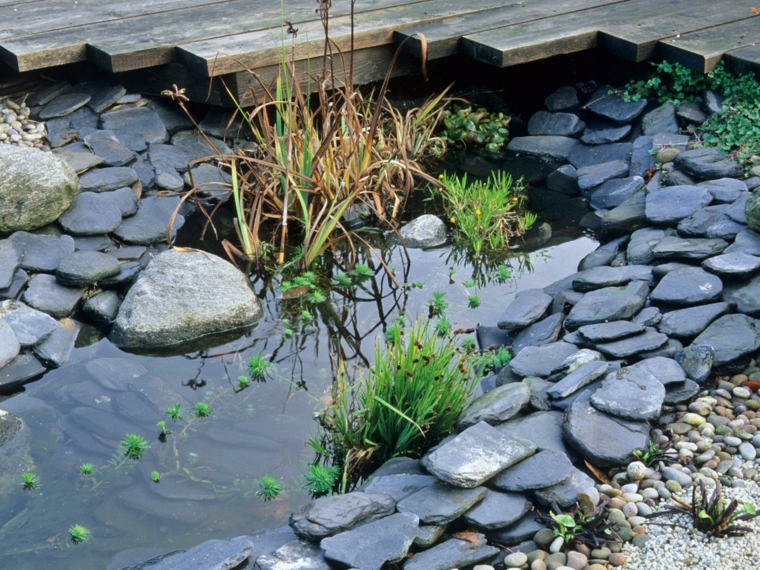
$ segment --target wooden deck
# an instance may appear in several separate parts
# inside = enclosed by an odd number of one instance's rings
[[[397,44],[409,37],[397,74],[418,69],[422,43],[413,35],[419,31],[426,36],[428,60],[459,54],[500,68],[599,47],[636,63],[656,56],[679,61],[693,69],[708,72],[722,59],[739,72],[760,72],[760,0],[491,0],[356,0],[353,35],[350,0],[332,0],[328,30],[335,47],[347,52],[354,48],[355,80],[360,83],[382,78]],[[253,69],[265,79],[275,75],[282,50],[299,62],[303,75],[322,67],[324,29],[314,0],[257,0],[0,0],[0,61],[20,72],[40,70],[86,61],[112,73],[130,72],[161,88],[183,81],[216,85],[214,97],[221,98],[221,81],[238,97],[253,83],[246,69]],[[299,31],[295,37],[286,33],[286,19]],[[203,88],[191,95],[202,98]]]

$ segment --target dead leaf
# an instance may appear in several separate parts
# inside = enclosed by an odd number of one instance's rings
[[[583,460],[586,466],[594,475],[600,482],[604,484],[609,484],[610,480],[605,473],[593,465],[587,460]]]
[[[750,10],[753,14],[758,15],[760,15],[760,7],[751,7]]]
[[[760,381],[748,381],[743,384],[743,386],[754,392],[758,392],[759,389],[760,391]]]
[[[46,543],[47,542],[52,545],[53,544],[54,544],[57,539],[60,535],[60,533],[57,534],[52,536],[46,539]]]
[[[290,299],[297,298],[301,297],[305,295],[309,292],[309,286],[304,285],[293,288],[287,291],[282,294],[282,299]]]
[[[473,544],[477,543],[479,538],[479,534],[475,531],[463,531],[452,534],[452,537],[467,541]]]

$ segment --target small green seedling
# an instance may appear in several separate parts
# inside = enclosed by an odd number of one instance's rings
[[[265,475],[258,479],[258,484],[260,488],[255,494],[266,502],[275,498],[283,491],[283,486],[279,480],[270,475]]]
[[[69,529],[69,534],[71,542],[76,545],[83,543],[88,542],[91,536],[91,534],[89,530],[83,526],[77,524],[73,524]]]
[[[95,466],[90,463],[84,463],[79,466],[79,473],[81,476],[88,477],[93,474],[95,470]]]
[[[40,487],[40,479],[36,474],[27,472],[21,474],[22,483],[21,481],[22,486],[25,491],[29,491],[34,490]]]

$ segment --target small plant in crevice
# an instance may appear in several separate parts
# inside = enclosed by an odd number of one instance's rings
[[[623,542],[618,534],[616,525],[608,520],[607,516],[609,512],[608,500],[602,501],[596,506],[586,494],[580,492],[579,497],[580,501],[569,511],[560,509],[556,502],[552,502],[548,518],[540,514],[538,520],[544,523],[552,530],[555,537],[562,537],[567,544],[585,544],[592,548],[598,548],[613,542]]]
[[[657,462],[674,462],[679,460],[678,455],[674,449],[674,440],[669,440],[664,444],[658,444],[649,439],[646,449],[637,449],[633,451],[633,455],[640,461],[646,465],[651,466]],[[667,453],[671,450],[675,451],[672,453]]]
[[[91,537],[91,532],[87,528],[83,526],[78,524],[73,524],[69,529],[69,537],[72,544],[76,545],[84,543],[89,541]]]
[[[264,475],[257,480],[259,488],[256,492],[256,496],[260,498],[266,502],[275,498],[281,494],[284,488],[281,482],[271,475]]]
[[[303,488],[308,490],[316,497],[325,495],[332,491],[336,484],[340,475],[340,469],[336,466],[328,466],[321,464],[311,464],[304,476],[304,481]]]
[[[693,528],[710,536],[721,537],[741,536],[754,530],[750,527],[739,523],[759,516],[755,505],[733,499],[729,501],[723,498],[720,481],[716,480],[713,492],[709,496],[703,479],[699,479],[692,489],[692,502],[688,503],[676,497],[671,497],[677,504],[664,509],[647,517],[652,518],[677,514],[685,514],[691,517]],[[674,523],[668,526],[683,526]]]
[[[29,472],[21,473],[21,483],[23,490],[28,491],[34,490],[40,488],[40,480],[38,476],[34,473]]]
[[[476,361],[481,367],[481,372],[484,375],[490,372],[497,372],[506,366],[511,362],[512,356],[508,349],[503,346],[495,350],[485,350],[483,353],[476,357]]]

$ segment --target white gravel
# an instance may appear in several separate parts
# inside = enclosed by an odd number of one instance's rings
[[[750,527],[755,530],[741,537],[711,538],[700,532],[693,530],[690,517],[684,515],[658,517],[646,526],[650,539],[643,548],[636,548],[629,543],[625,544],[623,550],[629,555],[625,570],[757,570],[760,566],[760,517],[739,523]],[[723,496],[726,500],[736,499],[760,506],[760,485],[753,481],[744,481],[745,488],[722,488]],[[686,489],[678,497],[690,503],[692,493],[691,489]],[[654,524],[660,522],[684,524],[687,528],[661,526]],[[662,501],[660,508],[667,506],[672,501]],[[746,467],[755,465],[748,463]]]

